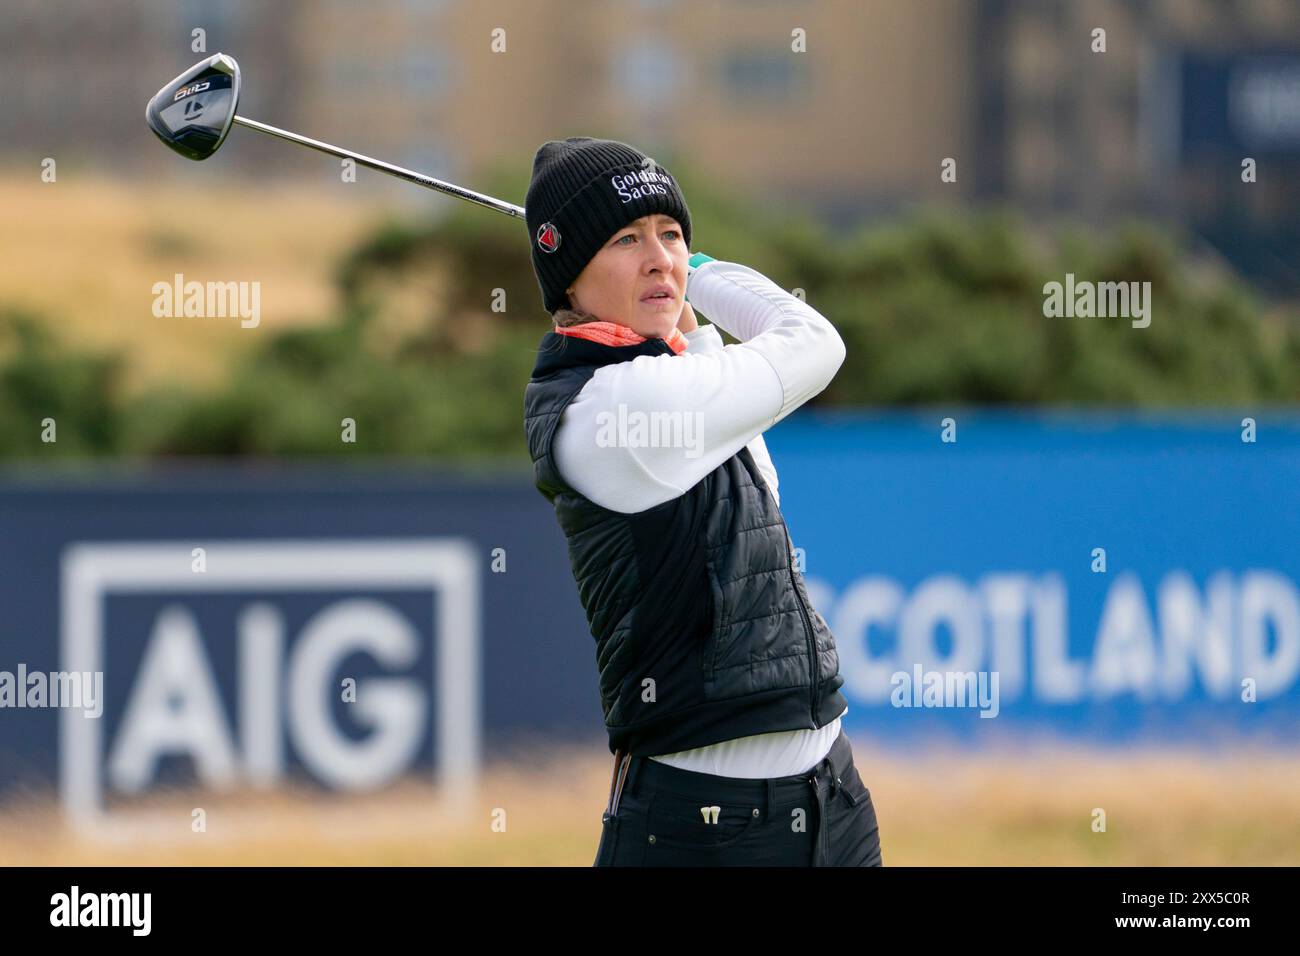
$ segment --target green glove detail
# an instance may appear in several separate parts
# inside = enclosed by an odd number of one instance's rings
[[[690,277],[694,271],[706,262],[716,261],[712,257],[700,252],[692,255],[688,260],[688,277],[687,282],[689,288]],[[684,296],[686,302],[689,303],[689,294]]]

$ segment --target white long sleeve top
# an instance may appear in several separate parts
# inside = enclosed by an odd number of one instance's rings
[[[827,387],[845,358],[845,345],[831,323],[810,306],[749,267],[714,259],[690,271],[686,293],[694,310],[713,322],[687,334],[688,348],[679,354],[645,356],[600,367],[564,411],[552,445],[557,468],[571,486],[596,504],[619,513],[638,513],[681,495],[746,446],[779,507],[778,478],[761,433]],[[821,762],[839,733],[842,714],[823,728],[764,733],[650,758],[684,769],[741,778],[767,778],[803,773]],[[601,439],[616,416],[646,415],[691,416],[694,427],[678,433],[690,439],[656,447],[642,443],[611,443]],[[739,344],[724,345],[717,327],[739,340]]]

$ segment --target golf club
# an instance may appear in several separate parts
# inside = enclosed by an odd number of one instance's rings
[[[481,205],[520,219],[526,218],[524,208],[405,168],[285,130],[236,114],[240,90],[240,69],[233,57],[218,53],[199,62],[164,86],[149,101],[146,108],[146,119],[151,130],[170,148],[189,159],[200,161],[212,155],[224,142],[233,123],[341,158],[351,159],[364,166],[409,182]]]

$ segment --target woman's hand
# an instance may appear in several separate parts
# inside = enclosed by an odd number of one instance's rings
[[[683,333],[692,332],[698,330],[698,323],[692,307],[688,302],[684,302],[682,311],[677,324],[677,328]]]

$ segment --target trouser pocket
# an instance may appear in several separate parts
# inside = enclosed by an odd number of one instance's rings
[[[861,778],[855,766],[850,765],[845,773],[841,775],[839,786],[840,791],[851,807],[870,800],[870,792]]]
[[[711,850],[729,848],[738,843],[757,827],[761,816],[759,809],[749,804],[726,802],[712,802],[707,799],[687,797],[668,792],[658,792],[651,796],[645,822],[653,845],[666,846],[682,849]]]
[[[617,815],[602,817],[602,830],[601,843],[597,853],[595,866],[644,866],[647,844],[644,804],[634,795],[626,792],[622,795]]]
[[[602,829],[594,866],[606,866],[613,865],[617,849],[620,826],[619,818],[611,816],[607,811],[602,814]]]
[[[827,851],[826,866],[881,866],[882,861],[878,822],[870,793],[855,768],[850,766],[841,775],[838,791],[835,797],[826,801],[827,827]]]

